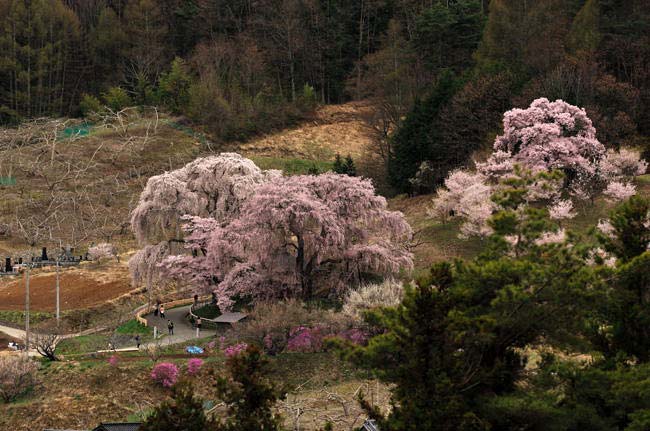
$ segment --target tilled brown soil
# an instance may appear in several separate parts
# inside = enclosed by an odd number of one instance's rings
[[[90,271],[83,269],[74,269],[62,271],[60,277],[61,311],[92,307],[110,300],[128,292],[132,289],[126,268],[117,267],[109,272],[99,271]],[[35,311],[51,312],[55,311],[55,275],[52,271],[47,273],[35,274],[30,275],[30,308]],[[0,310],[23,310],[25,306],[25,276],[0,280]]]

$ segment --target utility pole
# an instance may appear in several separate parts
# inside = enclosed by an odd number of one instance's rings
[[[57,327],[59,326],[60,322],[60,269],[59,258],[57,258],[56,267],[56,315]]]
[[[25,316],[25,330],[26,334],[25,339],[25,352],[27,356],[29,354],[30,334],[30,326],[29,328],[30,320],[30,293],[29,289],[30,279],[30,267],[27,263],[25,274],[25,286],[26,290],[25,305],[26,309]]]

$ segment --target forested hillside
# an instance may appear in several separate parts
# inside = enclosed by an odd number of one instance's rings
[[[159,105],[186,115],[224,139],[239,138],[297,121],[317,103],[338,103],[352,99],[372,99],[381,111],[371,120],[385,140],[396,127],[405,129],[389,141],[386,151],[394,187],[404,190],[424,159],[441,168],[465,162],[470,152],[483,146],[498,129],[500,113],[513,106],[527,106],[535,97],[559,98],[586,108],[596,123],[600,139],[610,147],[635,142],[649,133],[650,8],[646,0],[491,0],[422,1],[366,0],[347,2],[334,0],[232,1],[188,0],[35,0],[30,2],[3,0],[0,5],[2,59],[0,63],[2,120],[6,122],[42,115],[76,115],[98,107],[101,100],[118,109],[122,104]]]

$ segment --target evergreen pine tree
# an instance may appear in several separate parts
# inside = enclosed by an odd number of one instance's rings
[[[202,401],[198,398],[194,397],[192,387],[187,383],[178,383],[173,388],[173,393],[172,400],[166,401],[159,405],[140,427],[141,431],[204,431],[210,429],[210,422],[205,415]]]
[[[262,351],[254,346],[249,346],[245,352],[234,356],[228,359],[227,366],[231,378],[218,377],[216,387],[218,397],[226,403],[227,407],[228,418],[217,426],[218,431],[275,431],[281,429],[281,417],[273,412],[274,403],[283,396],[264,376],[268,365],[268,360],[264,358]]]
[[[440,177],[444,179],[448,171],[456,167],[448,162],[455,159],[456,148],[442,147],[440,120],[439,116],[443,108],[453,96],[459,86],[459,82],[450,71],[442,73],[434,90],[427,98],[421,101],[417,101],[401,126],[396,132],[392,139],[392,152],[388,162],[388,171],[390,184],[401,192],[412,192],[412,185],[410,179],[414,178],[422,162],[428,160],[434,160],[433,167],[441,172]]]
[[[310,175],[319,175],[320,173],[320,171],[316,164],[312,164],[308,169],[307,173]]]
[[[351,156],[348,154],[345,161],[344,168],[346,174],[350,176],[355,176],[357,175],[356,168],[355,164]]]
[[[335,160],[332,169],[335,173],[340,174],[345,174],[346,172],[344,163],[340,155],[341,154],[336,153]]]
[[[633,196],[627,201],[615,208],[610,215],[610,222],[614,230],[613,236],[603,235],[598,235],[606,250],[625,262],[629,261],[647,251],[650,244],[650,199],[645,198],[638,196]]]

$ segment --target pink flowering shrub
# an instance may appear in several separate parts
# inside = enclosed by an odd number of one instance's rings
[[[115,367],[119,364],[119,357],[116,355],[111,355],[113,356],[109,357],[107,361],[110,366]]]
[[[605,219],[600,219],[597,225],[597,229],[604,235],[609,238],[614,238],[615,236],[616,231],[614,227],[609,220]]]
[[[318,352],[322,350],[323,346],[323,339],[325,335],[324,329],[320,327],[311,328],[302,326],[300,326],[291,330],[287,344],[287,350],[297,352]]]
[[[539,246],[562,243],[566,240],[566,232],[564,229],[560,229],[554,232],[548,231],[550,232],[543,232],[539,238],[535,240],[535,244]]]
[[[616,266],[616,257],[613,256],[600,247],[598,247],[589,251],[589,253],[586,259],[586,263],[590,266],[601,265],[612,268]]]
[[[362,345],[366,344],[368,339],[368,334],[361,329],[355,328],[344,330],[338,333],[334,333],[321,326],[312,328],[308,327],[300,326],[295,328],[291,331],[287,346],[288,351],[309,353],[320,352],[324,350],[324,340],[327,338],[333,338],[338,337],[350,341],[355,344]]]
[[[189,375],[193,375],[199,372],[204,363],[203,359],[197,358],[192,358],[188,360],[187,367],[187,371]]]
[[[240,354],[245,351],[248,347],[247,343],[242,342],[231,346],[226,347],[223,351],[225,356],[229,358],[232,357],[236,356]]]
[[[178,378],[179,370],[177,366],[172,363],[165,362],[155,365],[151,373],[151,377],[153,381],[167,388],[171,387],[177,382]]]

